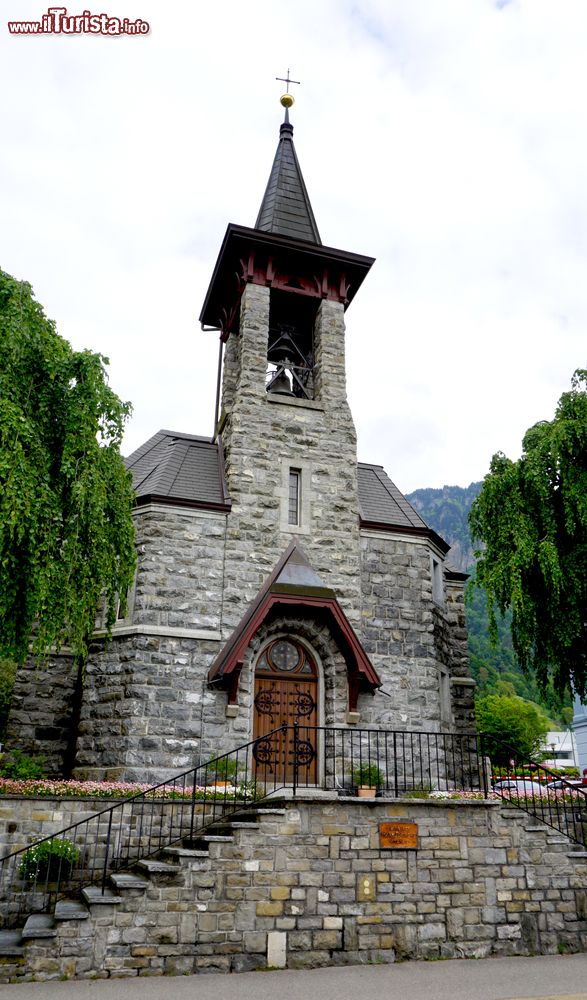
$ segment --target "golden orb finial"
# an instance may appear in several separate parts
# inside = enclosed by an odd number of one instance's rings
[[[280,102],[283,107],[288,109],[291,108],[294,103],[294,98],[292,94],[286,93],[281,96]]]

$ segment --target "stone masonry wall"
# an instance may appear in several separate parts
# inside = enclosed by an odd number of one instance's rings
[[[259,811],[254,826],[235,824],[232,839],[209,841],[209,857],[183,857],[177,873],[151,873],[146,890],[120,890],[118,903],[89,905],[90,919],[59,923],[55,938],[38,938],[25,943],[22,956],[0,957],[1,980],[83,978],[240,971],[276,966],[295,968],[417,958],[473,958],[500,955],[546,954],[587,949],[586,890],[587,858],[543,828],[538,830],[526,816],[497,802],[445,802],[338,798],[314,800],[274,801],[271,809]],[[379,845],[379,822],[412,821],[418,826],[418,850],[382,850]]]
[[[442,661],[446,664],[449,672],[451,688],[452,714],[455,730],[471,732],[475,730],[475,714],[474,703],[475,683],[470,676],[464,591],[464,583],[447,581],[445,586],[446,606],[442,614],[438,610],[435,616],[435,637]]]
[[[391,697],[379,693],[373,698],[364,695],[360,700],[361,723],[399,730],[408,729],[438,730],[440,724],[439,651],[435,643],[430,552],[427,544],[394,537],[388,534],[362,531],[361,536],[362,607],[360,637],[382,681],[383,688]]]
[[[226,693],[208,688],[207,672],[218,650],[218,642],[147,634],[113,640],[105,649],[102,643],[92,649],[87,669],[84,697],[79,729],[76,776],[83,778],[158,782],[232,748],[243,740],[232,731],[231,720],[226,720]]]
[[[240,332],[226,345],[223,391],[223,437],[231,511],[228,515],[161,505],[138,508],[135,513],[139,562],[128,618],[117,623],[112,643],[95,642],[87,667],[77,743],[77,775],[156,781],[251,739],[253,647],[241,676],[237,705],[227,712],[227,694],[206,685],[209,667],[292,539],[298,541],[326,585],[332,586],[382,680],[385,693],[360,695],[359,725],[403,729],[472,728],[472,688],[468,685],[461,599],[448,590],[445,610],[433,604],[429,544],[359,530],[355,431],[345,392],[344,307],[329,301],[321,302],[315,327],[316,399],[307,401],[269,395],[265,387],[270,289],[248,284],[243,296]],[[45,755],[50,773],[62,772],[76,728],[74,678],[67,660],[60,657],[45,676],[30,669],[19,674],[9,737],[11,744]],[[344,672],[327,656],[324,662],[324,724],[346,725],[348,696]],[[288,468],[302,470],[302,523],[298,526],[287,525]],[[442,664],[451,672],[452,716],[449,726],[442,709],[439,674]]]
[[[225,551],[226,515],[159,505],[143,509],[139,507],[135,513],[136,542],[139,556],[132,614],[132,621],[134,625],[165,626],[171,628],[216,630],[220,628],[223,591],[223,568]]]
[[[248,284],[243,295],[240,332],[226,357],[223,405],[226,422],[223,432],[228,490],[233,505],[227,528],[223,630],[232,630],[293,538],[298,540],[316,571],[336,592],[345,611],[354,625],[360,622],[360,601],[356,435],[346,396],[344,362],[344,311],[342,305],[327,301],[322,302],[315,324],[317,399],[308,401],[270,395],[265,389],[270,289]],[[302,469],[302,525],[290,527],[283,515],[287,502],[287,472],[290,467]]]
[[[41,666],[30,659],[18,669],[11,710],[6,736],[6,745],[10,748],[16,747],[33,756],[43,756],[46,773],[60,775],[68,771],[73,750],[71,743],[76,714],[76,692],[77,670],[72,655],[62,654],[52,656],[46,666]]]

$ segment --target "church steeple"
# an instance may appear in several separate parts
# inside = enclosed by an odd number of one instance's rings
[[[311,330],[320,302],[326,300],[339,303],[346,309],[356,294],[374,259],[322,245],[320,236],[293,142],[293,127],[288,118],[294,97],[288,92],[282,96],[281,103],[285,110],[285,118],[280,127],[279,142],[257,220],[254,229],[229,223],[200,315],[203,328],[221,329],[221,340],[226,342],[231,334],[239,334],[243,294],[248,285],[258,285],[270,289],[272,304],[271,325],[274,330],[285,325],[299,329],[306,327],[307,333],[297,345],[308,363],[309,354],[314,352],[310,344]],[[276,346],[272,338],[269,350]]]
[[[281,124],[279,141],[267,186],[255,225],[255,229],[273,233],[296,239],[302,239],[321,246],[321,241],[318,229],[293,142],[293,127],[290,122],[288,106],[285,106],[285,121]]]

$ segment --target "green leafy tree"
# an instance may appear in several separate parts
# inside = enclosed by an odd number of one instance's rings
[[[541,747],[545,736],[549,729],[549,720],[539,707],[518,697],[501,694],[491,694],[476,699],[476,721],[479,732],[484,734],[483,748],[495,764],[502,765],[507,764],[512,755],[522,760],[541,755]]]
[[[515,463],[499,452],[492,459],[490,471],[470,512],[472,535],[484,545],[478,553],[477,579],[487,592],[492,632],[496,634],[496,608],[503,614],[511,607],[513,647],[522,669],[533,672],[541,691],[546,691],[550,682],[560,696],[572,689],[584,698],[587,685],[587,458],[587,370],[578,370],[573,376],[571,390],[561,395],[553,421],[538,423],[525,434],[522,457]]]
[[[107,385],[106,358],[88,351],[77,352],[60,336],[33,297],[31,287],[0,271],[0,656],[22,661],[26,656],[32,639],[34,652],[44,660],[52,649],[66,643],[83,662],[99,603],[105,594],[107,628],[115,622],[119,594],[123,602],[134,575],[135,554],[132,518],[133,490],[119,450],[124,426],[130,410]]]
[[[4,744],[6,733],[6,729],[11,705],[16,673],[17,665],[14,660],[4,658],[0,657],[0,743]]]

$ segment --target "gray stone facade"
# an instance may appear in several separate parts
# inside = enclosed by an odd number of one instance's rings
[[[229,340],[224,368],[222,433],[231,510],[227,513],[161,504],[138,506],[135,518],[139,564],[127,618],[117,623],[110,644],[97,634],[86,671],[77,738],[76,775],[156,781],[252,738],[254,655],[266,630],[261,630],[243,666],[236,703],[227,714],[227,693],[207,685],[209,668],[291,540],[299,542],[316,572],[333,591],[381,679],[382,692],[361,694],[354,724],[397,729],[472,729],[472,688],[468,677],[461,583],[446,583],[440,596],[433,591],[432,560],[442,563],[443,555],[429,538],[360,527],[355,432],[345,393],[343,308],[336,303],[323,302],[317,316],[316,398],[306,401],[269,395],[265,388],[269,289],[248,285],[243,296],[240,336]],[[67,660],[63,670],[41,680],[34,668],[22,672],[10,739],[30,751],[44,753],[51,772],[61,772],[67,734],[67,709],[58,708],[59,733],[46,694],[51,678],[60,702],[73,705],[74,675]],[[305,614],[282,625],[279,633],[306,636],[322,673],[320,725],[349,725],[346,674],[337,642]],[[302,471],[302,517],[299,526],[286,523],[287,473],[291,466]]]

